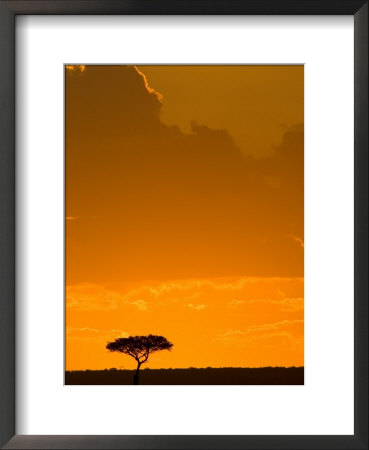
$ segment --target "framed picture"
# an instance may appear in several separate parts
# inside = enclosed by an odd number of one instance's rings
[[[201,2],[51,1],[0,1],[1,101],[1,371],[0,444],[6,448],[348,448],[368,448],[368,347],[368,217],[368,65],[368,4],[364,1]]]

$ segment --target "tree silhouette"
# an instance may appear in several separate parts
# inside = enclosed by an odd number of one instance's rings
[[[137,385],[139,382],[139,371],[142,364],[147,362],[150,354],[157,351],[164,350],[171,350],[173,346],[164,336],[151,335],[145,336],[131,336],[127,338],[117,338],[115,341],[107,343],[106,348],[111,351],[114,351],[126,354],[134,358],[137,362],[137,368],[133,380],[133,384]]]

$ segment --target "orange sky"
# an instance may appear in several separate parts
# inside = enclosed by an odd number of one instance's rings
[[[163,335],[174,344],[172,352],[159,352],[151,356],[146,367],[303,366],[304,270],[304,231],[303,66],[66,66],[66,369],[135,368],[135,361],[128,356],[108,352],[105,348],[107,342],[118,337],[150,333]]]

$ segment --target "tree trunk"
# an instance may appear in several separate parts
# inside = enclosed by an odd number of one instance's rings
[[[141,364],[139,361],[137,367],[133,380],[133,384],[136,385],[140,384],[139,383],[139,372]]]

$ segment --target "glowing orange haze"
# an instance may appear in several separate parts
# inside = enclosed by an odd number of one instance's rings
[[[161,334],[174,344],[172,352],[159,352],[151,356],[147,367],[298,366],[304,365],[304,306],[303,71],[303,66],[104,66],[66,66],[66,369],[134,368],[133,358],[106,351],[105,344],[119,336]]]

